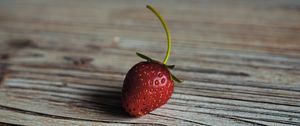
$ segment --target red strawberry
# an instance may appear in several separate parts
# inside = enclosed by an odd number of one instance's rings
[[[173,79],[178,82],[181,82],[177,78],[170,73],[168,68],[172,69],[175,65],[165,65],[168,59],[170,54],[171,45],[171,41],[168,29],[166,24],[162,18],[156,10],[149,5],[147,5],[147,8],[154,12],[159,19],[162,23],[166,32],[167,36],[168,44],[168,49],[163,63],[159,62],[148,57],[142,54],[138,53],[136,54],[140,57],[147,60],[146,62],[141,62],[133,66],[128,72],[125,78],[122,91],[122,105],[125,110],[132,116],[138,117],[149,113],[159,107],[167,103],[173,92],[174,86]]]
[[[122,100],[123,106],[127,112],[131,115],[136,117],[144,115],[165,104],[171,96],[174,89],[174,85],[169,71],[167,67],[163,64],[153,61],[148,62],[141,62],[135,65],[130,69],[125,78],[122,93]]]

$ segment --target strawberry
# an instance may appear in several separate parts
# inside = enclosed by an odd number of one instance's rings
[[[127,74],[124,83],[122,92],[123,106],[128,113],[133,116],[137,117],[148,113],[159,107],[167,102],[174,90],[174,85],[170,75],[170,73],[166,66],[160,63],[156,62],[140,62],[132,67]]]
[[[147,6],[150,10],[155,13],[162,23],[166,31],[168,42],[168,49],[163,63],[152,59],[147,56],[143,55],[144,54],[135,53],[140,57],[147,60],[147,61],[140,62],[134,65],[128,72],[124,80],[122,92],[122,105],[125,110],[132,116],[137,117],[147,114],[163,105],[167,103],[171,96],[173,92],[174,88],[174,84],[173,80],[180,82],[182,82],[170,73],[169,69],[173,69],[175,65],[166,65],[166,63],[170,54],[171,41],[168,29],[166,24],[159,14],[154,8],[147,4]]]

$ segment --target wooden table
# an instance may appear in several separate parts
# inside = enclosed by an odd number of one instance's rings
[[[221,1],[199,0],[174,1],[168,0],[161,1],[155,0],[124,0],[120,1],[106,0],[29,0],[25,1],[11,0],[0,0],[0,119],[1,125],[10,124],[33,125],[147,125],[229,125],[269,125],[273,126],[288,125],[300,125],[300,2],[296,0],[271,0],[267,1],[257,0],[226,0]],[[135,54],[136,50],[162,61],[166,48],[165,36],[162,27],[155,16],[144,6],[149,3],[158,9],[168,22],[173,38],[172,54],[169,63],[178,65],[172,73],[185,80],[183,84],[176,84],[174,93],[167,104],[145,116],[140,118],[132,118],[125,114],[120,105],[120,97],[124,76],[130,67],[141,60]]]

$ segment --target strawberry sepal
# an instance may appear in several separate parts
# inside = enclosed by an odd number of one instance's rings
[[[145,55],[138,52],[136,52],[136,55],[143,59],[147,60],[147,62],[158,62],[161,63],[159,62],[160,61],[154,60],[148,56]],[[183,81],[179,79],[170,72],[171,74],[171,79],[178,83],[182,83]],[[169,69],[174,69],[175,67],[175,65],[164,65]]]
[[[153,61],[154,60],[149,57],[145,55],[138,52],[136,52],[136,55],[143,59],[147,60],[149,63],[149,61]]]
[[[182,83],[184,81],[179,79],[171,73],[171,79],[178,83]]]
[[[170,69],[174,69],[175,67],[175,65],[165,65],[166,67]]]

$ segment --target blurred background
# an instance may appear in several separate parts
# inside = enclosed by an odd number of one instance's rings
[[[26,60],[34,60],[35,63],[46,62],[54,63],[64,59],[63,57],[67,55],[86,56],[93,59],[94,64],[101,68],[114,68],[118,71],[126,72],[128,67],[141,60],[134,55],[136,51],[146,54],[157,59],[162,60],[166,50],[166,38],[162,27],[159,21],[150,11],[145,8],[145,4],[151,4],[159,10],[166,20],[170,28],[173,44],[170,62],[180,64],[179,68],[190,70],[196,68],[206,71],[206,69],[217,69],[227,71],[235,70],[237,73],[244,72],[251,75],[252,70],[246,70],[231,68],[223,64],[232,64],[252,66],[260,65],[271,67],[275,66],[291,68],[298,68],[299,50],[300,46],[299,37],[299,10],[300,2],[293,0],[280,0],[264,1],[256,0],[252,1],[240,0],[210,1],[210,0],[164,1],[153,0],[145,1],[138,0],[128,1],[104,1],[93,0],[83,1],[65,0],[61,1],[51,0],[29,0],[27,1],[1,0],[0,8],[1,34],[1,43],[12,43],[10,44],[0,44],[1,52],[13,51],[12,45],[20,46],[25,45],[33,47],[20,51],[17,55],[25,55],[25,50],[29,53],[45,53],[50,56],[44,57],[24,59],[14,59],[19,61]],[[280,74],[273,76],[262,75],[253,74],[253,75],[267,82],[295,82],[287,80]],[[297,61],[293,63],[283,66],[280,63],[287,60]],[[112,66],[112,62],[123,65]],[[211,62],[218,63],[212,66]],[[191,61],[191,64],[185,61]]]

